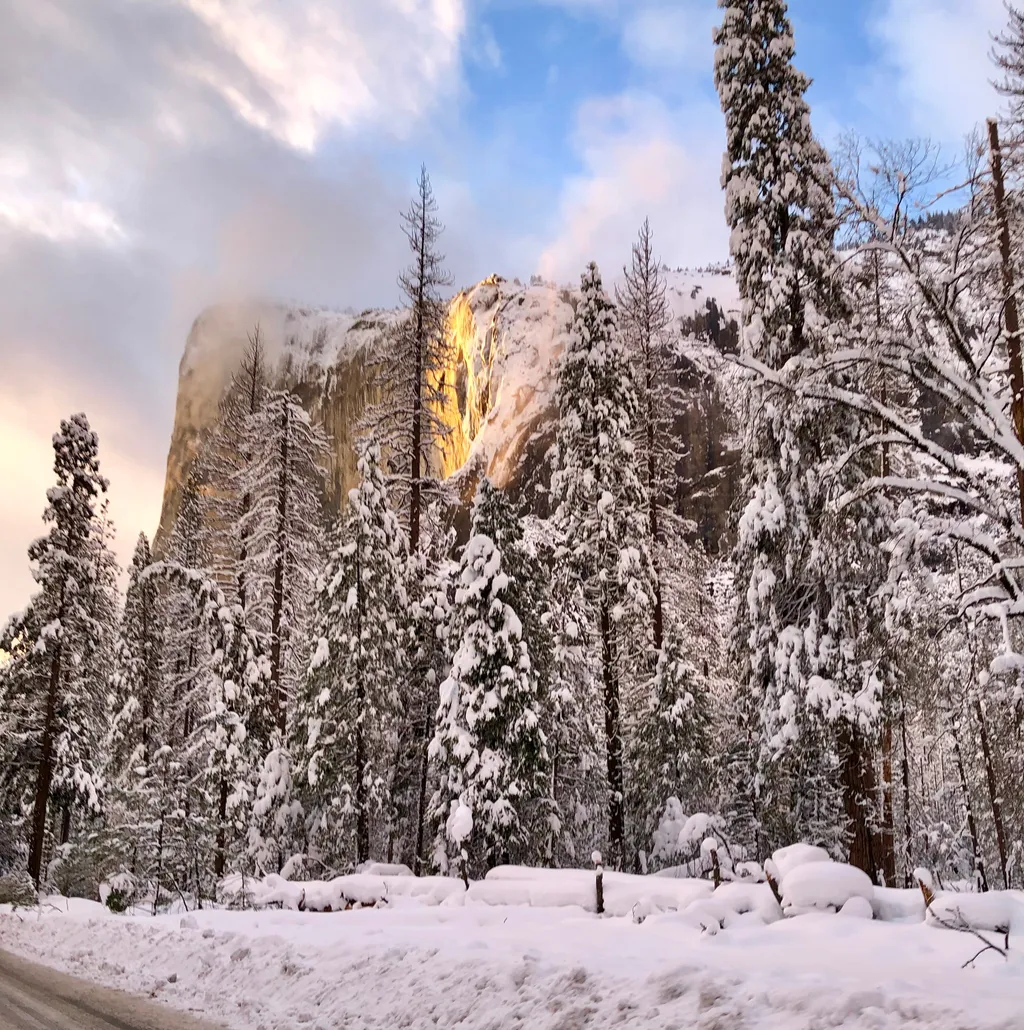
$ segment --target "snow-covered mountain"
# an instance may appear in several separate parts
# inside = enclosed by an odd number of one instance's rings
[[[452,432],[436,462],[445,475],[486,472],[497,484],[519,492],[531,481],[549,444],[555,374],[573,312],[575,289],[533,278],[528,284],[493,276],[455,295],[450,308],[453,355],[451,399],[444,416]],[[180,487],[201,433],[215,422],[220,397],[245,348],[247,336],[258,322],[275,375],[299,393],[314,418],[323,424],[333,441],[332,501],[339,504],[356,479],[352,442],[373,389],[368,369],[368,348],[402,312],[370,309],[360,312],[257,303],[213,306],[200,314],[191,328],[180,365],[175,421],[169,452],[159,542],[174,522]],[[725,268],[665,271],[669,301],[678,327],[680,346],[679,375],[693,403],[678,425],[689,446],[689,456],[680,472],[680,507],[712,546],[722,536],[732,483],[731,409],[720,377],[700,372],[691,358],[735,346],[737,295],[732,274]]]

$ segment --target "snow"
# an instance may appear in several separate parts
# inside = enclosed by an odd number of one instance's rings
[[[862,898],[870,904],[874,893],[874,887],[866,873],[846,863],[814,861],[793,867],[783,877],[782,888],[784,909],[823,910],[832,907],[838,910],[852,898]]]
[[[973,929],[1004,932],[1008,929],[1018,933],[1024,931],[1024,893],[1013,891],[993,891],[984,894],[944,893],[935,898],[928,909],[927,918],[929,923],[937,924],[941,921],[956,927],[969,927]]]
[[[206,910],[155,917],[115,916],[96,903],[52,898],[36,914],[0,914],[0,940],[14,952],[105,984],[147,994],[172,1007],[194,1010],[237,1030],[355,1027],[365,1030],[448,1027],[604,1030],[613,1027],[773,1030],[902,1030],[1008,1030],[1019,1026],[1024,966],[1012,942],[1009,962],[990,951],[967,970],[960,966],[979,950],[972,935],[942,931],[922,922],[902,924],[816,914],[765,923],[743,905],[761,901],[767,886],[728,884],[683,910],[598,917],[574,905],[550,908],[479,903],[471,892],[486,885],[536,891],[561,880],[567,893],[594,879],[593,871],[505,869],[465,892],[459,880],[447,880],[460,904],[430,904],[423,895],[393,893],[387,906],[323,914],[290,910]],[[389,892],[400,882],[436,888],[436,882],[399,876],[386,879]],[[625,885],[644,878],[606,873],[606,883]],[[660,879],[658,891],[688,882]]]
[[[831,862],[831,857],[824,848],[804,843],[797,843],[777,850],[773,853],[772,858],[780,883],[784,881],[788,873],[800,866],[812,863]]]

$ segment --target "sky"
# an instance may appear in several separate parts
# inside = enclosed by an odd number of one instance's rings
[[[46,487],[52,483],[51,437],[63,416],[84,409],[97,430],[122,560],[128,560],[138,532],[157,526],[181,348],[194,317],[211,302],[256,297],[356,308],[397,303],[396,277],[406,259],[399,221],[423,161],[430,172],[446,229],[443,250],[457,286],[497,273],[510,277],[539,273],[569,283],[592,258],[611,272],[622,266],[640,221],[650,216],[658,251],[672,267],[723,260],[729,249],[719,185],[724,130],[712,80],[714,0],[2,0],[0,21],[0,426],[0,616],[23,606],[33,589],[25,549],[40,532]],[[991,86],[990,35],[1004,24],[1003,0],[791,0],[798,66],[810,76],[813,125],[827,145],[849,130],[874,138],[929,136],[955,151],[965,132],[999,107]]]

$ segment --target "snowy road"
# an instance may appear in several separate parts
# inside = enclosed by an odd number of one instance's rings
[[[200,1022],[187,1015],[160,1007],[119,991],[97,986],[18,957],[0,950],[0,1030],[216,1030],[213,1024]]]

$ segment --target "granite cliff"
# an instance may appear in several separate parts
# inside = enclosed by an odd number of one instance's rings
[[[530,488],[544,477],[543,456],[551,441],[552,397],[557,360],[563,349],[575,301],[573,290],[534,278],[527,285],[493,276],[457,295],[451,302],[452,367],[445,372],[453,384],[443,417],[451,431],[442,452],[435,455],[436,468],[445,476],[461,474],[470,482],[483,471],[532,507],[544,509],[543,493]],[[333,442],[328,501],[337,507],[355,481],[354,435],[374,389],[368,361],[370,344],[402,313],[383,310],[345,311],[257,303],[215,306],[202,312],[192,325],[180,365],[175,418],[168,456],[158,547],[174,523],[181,486],[202,433],[214,424],[221,395],[239,361],[252,327],[259,322],[275,379],[296,391]],[[695,523],[694,533],[715,551],[728,532],[727,515],[736,481],[736,455],[731,439],[736,425],[728,376],[700,371],[697,359],[732,349],[736,341],[736,286],[727,270],[665,272],[679,350],[676,373],[689,401],[676,426],[687,448],[676,482],[679,512]]]

